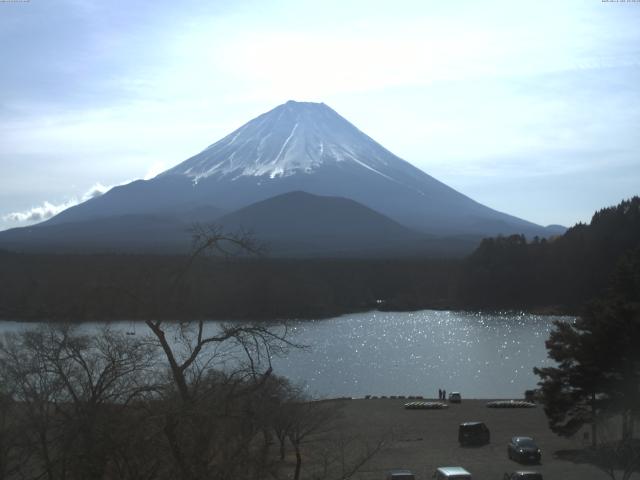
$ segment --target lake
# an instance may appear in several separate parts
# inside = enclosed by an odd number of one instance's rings
[[[371,312],[344,315],[334,318],[291,323],[292,340],[309,346],[307,350],[290,352],[287,357],[273,359],[275,372],[303,385],[309,393],[322,397],[378,395],[418,395],[437,397],[438,388],[462,392],[463,398],[505,398],[522,397],[526,389],[536,388],[537,377],[532,372],[533,367],[551,365],[544,345],[555,319],[570,320],[570,318],[521,314],[495,314],[425,310],[414,312]],[[30,328],[37,324],[0,321],[0,333]],[[131,322],[111,322],[113,328],[131,330]],[[81,329],[90,331],[104,324],[84,323]],[[147,331],[143,323],[134,326],[138,335]],[[214,328],[217,322],[211,322],[210,327]]]

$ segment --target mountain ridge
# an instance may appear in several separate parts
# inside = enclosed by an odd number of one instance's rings
[[[426,252],[426,240],[430,237],[411,230],[375,211],[350,199],[339,197],[319,196],[300,191],[292,191],[260,201],[219,218],[218,223],[229,231],[243,231],[250,230],[256,240],[264,242],[270,253],[280,256],[346,256],[357,257],[394,252],[402,252],[402,256],[411,256]]]
[[[468,236],[475,237],[516,234],[524,234],[531,237],[557,234],[557,228],[546,228],[485,206],[446,185],[392,153],[325,104],[289,101],[253,119],[193,156],[149,180],[139,180],[112,189],[103,195],[66,210],[39,225],[58,225],[128,215],[163,215],[197,210],[203,206],[214,206],[222,212],[233,212],[258,202],[293,191],[302,191],[315,195],[350,199],[412,230],[439,237]]]

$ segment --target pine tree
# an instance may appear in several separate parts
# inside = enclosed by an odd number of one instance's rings
[[[633,424],[640,414],[640,248],[623,257],[619,264],[611,287],[606,296],[589,304],[582,315],[572,323],[557,321],[546,345],[549,357],[557,362],[557,367],[535,368],[535,373],[541,377],[540,383],[545,409],[551,429],[560,435],[571,436],[586,424],[591,424],[593,445],[597,443],[596,423],[600,416],[619,414],[623,420],[622,438],[631,438],[633,434]]]

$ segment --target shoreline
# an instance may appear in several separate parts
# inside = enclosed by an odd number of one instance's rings
[[[564,310],[552,307],[531,309],[483,309],[431,307],[414,309],[392,309],[377,308],[352,310],[323,315],[312,316],[280,317],[212,317],[202,318],[198,317],[180,318],[160,318],[164,322],[172,323],[188,321],[223,322],[247,322],[266,323],[307,322],[327,320],[353,314],[379,313],[416,313],[425,311],[452,312],[467,314],[473,314],[503,316],[522,314],[546,317],[576,317],[579,313],[573,313],[569,310]],[[73,324],[126,322],[139,324],[143,324],[147,319],[141,318],[124,319],[120,318],[95,318],[80,320],[53,318],[16,317],[6,318],[0,316],[0,322],[33,323]]]

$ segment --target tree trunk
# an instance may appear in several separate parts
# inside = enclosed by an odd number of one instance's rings
[[[182,370],[178,364],[174,354],[165,336],[165,332],[151,321],[146,320],[145,323],[152,331],[159,341],[169,363],[172,374],[182,400],[184,403],[188,403],[190,399],[189,391],[183,370]]]
[[[175,419],[173,414],[165,414],[165,425],[163,429],[166,439],[167,439],[172,456],[178,467],[183,480],[195,480],[195,476],[192,473],[180,447],[176,431],[178,427],[178,421]]]
[[[285,435],[281,435],[277,433],[276,435],[278,439],[279,443],[279,448],[280,460],[284,462],[285,456],[285,445],[286,437]]]
[[[53,463],[50,457],[48,438],[47,437],[46,431],[40,430],[38,434],[40,446],[42,449],[42,455],[48,480],[54,480],[54,470]]]
[[[591,435],[592,439],[592,447],[596,448],[597,444],[597,431],[596,420],[597,422],[596,413],[596,397],[595,393],[592,393],[591,405],[592,409]]]
[[[295,443],[294,444],[295,451],[296,457],[296,465],[295,469],[294,480],[299,480],[300,473],[302,460],[299,444]]]

